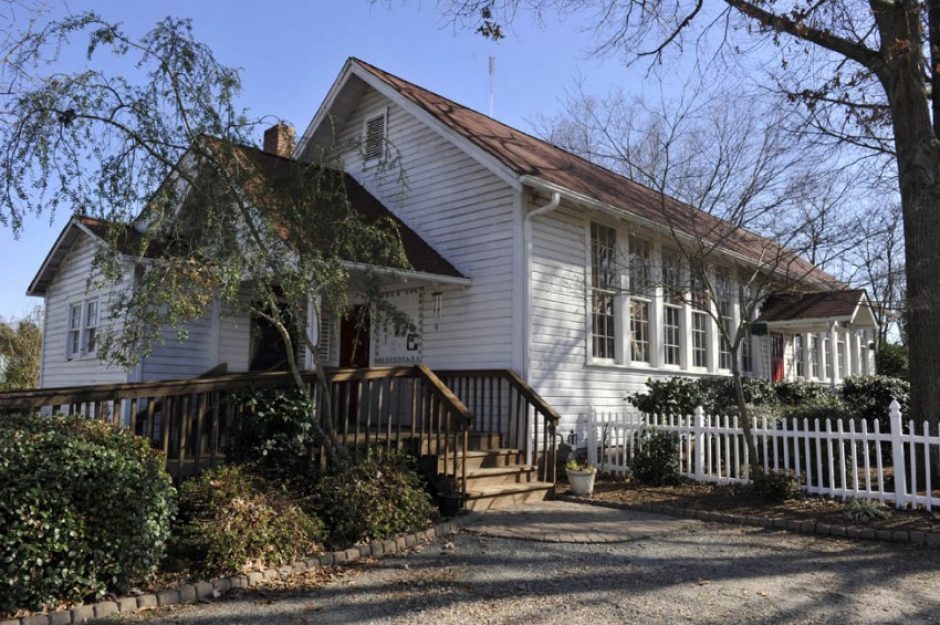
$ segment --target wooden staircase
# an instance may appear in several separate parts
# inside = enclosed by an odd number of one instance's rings
[[[539,480],[539,468],[533,464],[525,464],[525,454],[518,449],[502,447],[501,435],[495,441],[491,432],[481,436],[470,434],[470,448],[458,462],[460,471],[466,466],[464,509],[480,511],[524,503],[542,501],[553,491],[554,483]],[[437,458],[436,479],[446,478],[447,468],[441,460]]]

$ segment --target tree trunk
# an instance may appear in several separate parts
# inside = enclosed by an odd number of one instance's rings
[[[754,476],[763,471],[763,466],[758,455],[757,447],[755,442],[745,399],[741,377],[737,364],[737,353],[735,350],[732,357],[733,366],[732,371],[736,401],[745,444],[748,452],[750,476],[753,481]]]

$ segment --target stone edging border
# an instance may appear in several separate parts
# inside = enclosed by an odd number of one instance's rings
[[[461,524],[456,520],[450,520],[421,531],[400,534],[382,541],[356,545],[347,549],[304,558],[292,564],[206,581],[185,584],[151,593],[125,597],[43,614],[38,614],[0,621],[0,625],[67,625],[83,623],[119,613],[132,613],[141,609],[186,604],[215,599],[232,589],[256,587],[260,582],[283,578],[317,568],[350,562],[370,556],[377,557],[395,554],[408,548],[429,543],[458,531]]]
[[[940,532],[912,530],[887,530],[821,523],[814,520],[803,520],[774,517],[763,517],[733,514],[656,504],[633,504],[606,501],[570,495],[559,495],[555,499],[609,508],[655,513],[684,518],[693,518],[698,520],[751,526],[831,537],[894,543],[905,543],[940,548]]]

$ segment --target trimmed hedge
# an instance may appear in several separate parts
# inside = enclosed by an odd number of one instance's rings
[[[372,456],[323,476],[315,487],[313,505],[330,530],[331,540],[334,544],[345,545],[368,539],[382,539],[395,534],[425,526],[430,522],[435,511],[429,495],[417,473],[410,458],[395,453],[382,457]]]
[[[175,504],[172,483],[163,468],[162,459],[155,455],[146,440],[101,422],[63,417],[16,416],[0,419],[0,548],[0,613],[21,609],[39,609],[59,602],[98,598],[107,593],[125,593],[131,585],[153,573],[164,554]]]
[[[182,484],[180,498],[180,516],[174,536],[174,551],[192,564],[194,568],[210,575],[238,573],[260,567],[284,564],[321,550],[324,528],[321,521],[303,510],[276,487],[242,467],[227,465],[208,470]]]
[[[842,397],[849,411],[866,420],[879,419],[882,423],[886,423],[889,417],[889,409],[892,399],[897,399],[901,407],[902,416],[909,414],[909,401],[910,385],[908,381],[898,378],[883,376],[853,376],[845,379],[842,388]]]
[[[640,435],[638,448],[631,463],[631,470],[633,477],[641,483],[659,486],[678,483],[680,475],[679,440],[676,434],[653,428],[644,430]]]

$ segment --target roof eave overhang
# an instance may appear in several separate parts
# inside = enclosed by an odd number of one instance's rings
[[[524,175],[519,178],[521,184],[548,193],[557,192],[563,197],[573,202],[621,219],[625,218],[638,223],[655,232],[667,234],[685,241],[692,242],[696,240],[693,236],[686,234],[637,214],[629,210],[602,202],[588,196],[532,176]],[[743,254],[720,246],[716,248],[719,252],[748,266],[759,267],[757,262]],[[811,280],[812,283],[826,286],[825,282]]]

